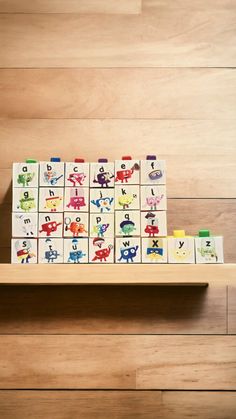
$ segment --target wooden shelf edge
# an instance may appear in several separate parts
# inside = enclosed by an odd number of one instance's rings
[[[213,283],[228,285],[236,281],[236,264],[208,265],[171,265],[131,264],[127,265],[123,264],[83,265],[72,265],[60,264],[55,265],[37,264],[33,265],[0,264],[0,285],[146,285],[171,285],[204,286]]]

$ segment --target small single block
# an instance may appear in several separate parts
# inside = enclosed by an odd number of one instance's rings
[[[57,264],[59,263],[63,263],[63,239],[61,238],[51,238],[47,237],[49,238],[39,239],[38,242],[39,242],[38,257],[39,263],[53,263]]]
[[[139,189],[140,189],[138,185],[116,185],[115,190],[115,210],[139,210],[140,208],[140,193]]]
[[[146,158],[146,160],[157,160],[157,156],[155,155],[147,155]]]
[[[166,186],[164,185],[156,185],[148,186],[144,185],[146,186],[141,186],[141,210],[147,211],[149,210],[153,211],[158,210],[166,210],[167,208]]]
[[[37,253],[38,255],[37,246],[37,239],[34,239],[23,238],[19,239],[12,239],[11,244],[11,263],[22,264],[36,264],[37,262]]]
[[[140,236],[140,212],[138,211],[133,210],[131,211],[116,211],[115,214],[115,234],[117,237],[134,236]]]
[[[168,263],[190,264],[195,263],[195,250],[194,237],[190,236],[186,236],[184,230],[174,230],[174,235],[170,237],[168,237]]]
[[[59,157],[51,157],[50,160],[50,162],[61,162],[61,158]]]
[[[142,263],[167,263],[167,238],[157,237],[154,238],[142,238]]]
[[[195,244],[196,262],[197,264],[214,263],[224,263],[223,240],[223,236],[211,236],[209,230],[201,230],[198,237],[195,237]]]
[[[123,184],[138,185],[140,182],[140,161],[138,160],[131,160],[126,158],[121,160],[116,160],[115,163],[115,183],[118,184]]]
[[[105,188],[107,189],[101,188],[102,189],[94,188],[90,188],[90,212],[93,213],[114,213],[114,189],[112,188]]]
[[[94,238],[90,238],[89,241],[89,262],[92,263],[114,263],[114,238],[105,238],[98,237]]]
[[[37,163],[13,163],[13,174],[12,178],[13,182],[13,188],[15,188],[38,187],[38,180],[39,164]]]
[[[166,183],[166,165],[164,160],[151,160],[147,159],[149,160],[142,160],[141,163],[141,185],[167,184]]]
[[[162,237],[167,235],[167,228],[166,211],[151,211],[147,212],[141,212],[141,236],[144,237]]]
[[[89,188],[81,187],[77,187],[75,188],[65,188],[64,207],[64,211],[83,212],[87,212],[89,209]]]
[[[63,214],[61,213],[39,213],[39,229],[38,236],[41,237],[55,237],[62,238],[63,234],[62,235],[63,229]]]
[[[13,188],[13,204],[12,206],[13,212],[31,213],[39,211],[38,210],[38,188]]]
[[[128,238],[116,238],[116,255],[115,257],[116,263],[140,263],[141,261],[141,253],[140,238],[131,237]]]
[[[40,162],[40,171],[39,169],[40,177],[39,187],[63,187],[64,185],[64,162],[56,161],[52,161],[48,162]]]
[[[114,237],[114,214],[90,214],[90,237]]]
[[[21,213],[12,213],[12,237],[26,237],[28,238],[33,237],[37,237],[38,235],[38,214],[36,213],[31,213],[27,214]]]
[[[114,187],[114,163],[110,162],[99,162],[95,163],[90,163],[90,187],[93,188],[103,188]]]
[[[89,233],[89,217],[88,213],[84,213],[80,212],[79,214],[74,212],[65,212],[64,215],[64,237],[88,237]]]
[[[64,263],[71,263],[75,264],[84,263],[88,263],[88,238],[83,238],[79,237],[81,238],[68,238],[64,239]]]
[[[42,187],[40,188],[39,189],[39,212],[63,212],[64,198],[63,200],[64,189],[62,188],[48,188]]]
[[[66,162],[65,165],[65,186],[68,187],[77,187],[82,186],[89,187],[89,163],[79,162]]]

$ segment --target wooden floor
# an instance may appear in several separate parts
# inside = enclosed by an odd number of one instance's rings
[[[225,259],[227,263],[236,263],[236,183],[236,4],[234,0],[0,0],[0,258],[0,262],[9,263],[11,226],[11,163],[30,157],[44,160],[59,154],[65,161],[84,156],[89,162],[103,156],[112,160],[128,153],[139,159],[154,153],[167,160],[168,230],[185,228],[189,234],[195,234],[199,228],[210,228],[214,234],[223,234],[225,238]],[[229,283],[218,269],[207,287],[181,286],[85,285],[29,285],[31,278],[40,280],[40,273],[13,274],[15,283],[23,281],[25,285],[8,285],[2,264],[0,298],[0,419],[126,419],[130,418],[145,419],[234,419],[236,415],[236,289],[233,273]],[[44,284],[59,282],[56,270],[43,280]],[[65,282],[71,273],[60,271],[59,279]],[[208,276],[204,272],[199,279],[206,282]]]

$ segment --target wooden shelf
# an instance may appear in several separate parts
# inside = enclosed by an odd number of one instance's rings
[[[85,265],[55,265],[32,265],[2,264],[0,267],[0,285],[101,285],[175,285],[206,286],[212,282],[222,283],[226,284],[235,282],[236,276],[236,264],[212,265],[151,265],[143,264],[125,265],[121,264]]]

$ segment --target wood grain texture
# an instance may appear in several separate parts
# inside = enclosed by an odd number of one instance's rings
[[[30,336],[0,335],[0,389],[40,389],[74,389],[145,389],[226,390],[236,390],[236,336],[230,336],[143,336],[96,336],[50,335],[44,336],[36,335]]]
[[[27,286],[21,287],[3,286],[0,295],[0,334],[7,334],[154,334],[226,334],[226,286],[211,286],[207,288],[197,287],[114,287],[105,286],[83,287],[66,286],[54,287],[33,287]]]
[[[109,14],[137,14],[141,12],[141,0],[78,0],[34,0],[33,2],[30,0],[21,0],[20,2],[17,0],[0,0],[0,13],[73,13],[92,14],[96,13]]]
[[[0,414],[2,419],[20,419],[24,418],[33,419],[63,419],[67,418],[74,419],[78,418],[83,419],[104,419],[104,411],[107,417],[114,417],[118,419],[187,419],[194,416],[199,419],[234,419],[236,414],[236,392],[171,392],[147,391],[143,392],[127,391],[112,391],[108,392],[104,391],[49,391],[21,391],[14,390],[10,391],[0,391]]]
[[[80,156],[89,161],[96,161],[102,154],[105,146],[107,159],[112,160],[119,158],[124,154],[129,154],[139,158],[144,158],[148,154],[158,152],[159,157],[167,160],[167,177],[168,197],[202,198],[236,198],[236,191],[234,179],[236,175],[236,120],[110,120],[94,120],[90,119],[74,120],[51,120],[47,119],[39,120],[14,120],[4,119],[0,121],[0,177],[4,181],[0,182],[0,203],[10,185],[11,177],[11,170],[6,172],[1,169],[11,167],[13,160],[24,161],[29,155],[41,160],[46,160],[57,152],[66,162]],[[4,202],[9,202],[11,193],[10,189]],[[112,147],[106,147],[112,141]]]
[[[231,334],[236,334],[236,286],[232,286],[234,285],[228,287],[228,333]]]
[[[106,118],[135,118],[192,119],[235,119],[236,93],[236,72],[231,69],[160,69],[147,69],[0,69],[0,84],[2,99],[0,105],[0,118]]]
[[[196,8],[184,7],[190,2],[186,0],[181,7],[170,7],[170,2],[162,3],[161,8],[157,2],[155,6],[144,3],[143,13],[138,15],[108,15],[98,14],[94,15],[66,14],[0,14],[0,44],[1,56],[0,63],[1,67],[94,67],[227,67],[233,67],[236,63],[235,3],[231,2],[229,10],[225,7],[215,9],[213,1],[206,1],[204,8]],[[122,0],[125,10],[129,9],[129,1]],[[113,10],[115,1],[113,0],[111,6],[106,6],[109,11]],[[105,2],[102,0],[102,12]],[[89,3],[84,0],[81,4]]]

